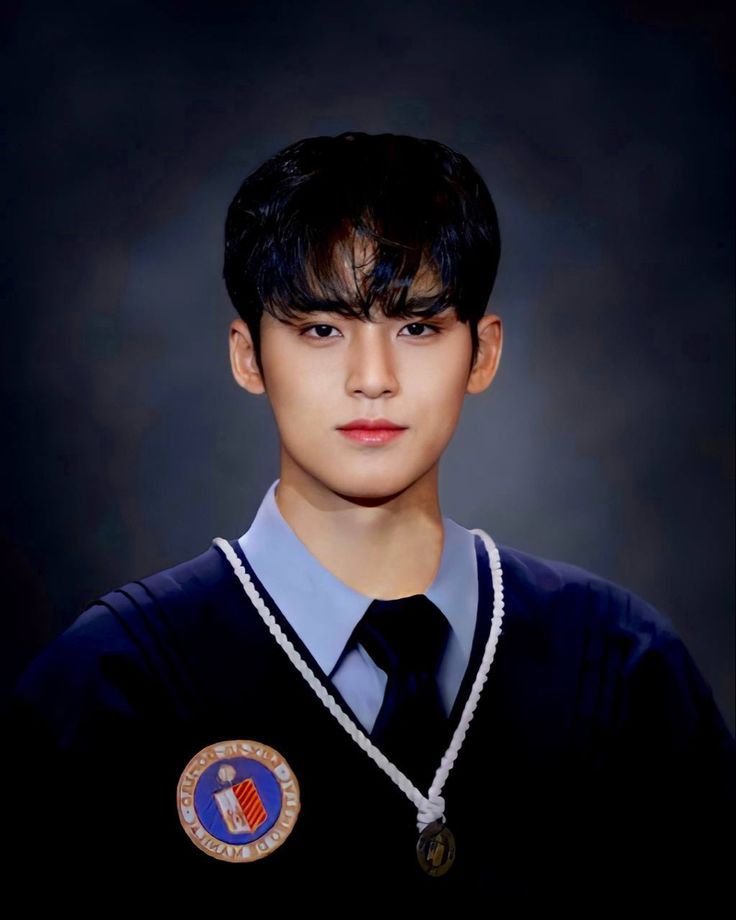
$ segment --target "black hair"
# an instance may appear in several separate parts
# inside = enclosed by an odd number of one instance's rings
[[[264,309],[277,319],[290,319],[305,313],[326,311],[368,319],[375,299],[386,317],[429,317],[452,305],[461,321],[470,323],[473,368],[478,350],[477,322],[484,314],[496,277],[500,255],[500,236],[495,206],[484,180],[465,156],[436,141],[403,135],[350,132],[302,139],[276,153],[245,179],[227,210],[223,276],[232,304],[249,327],[260,371],[260,321]],[[364,289],[346,290],[338,280],[333,260],[336,247],[345,245],[352,261],[353,278],[356,268],[351,241],[356,234],[368,237],[375,246],[375,258]],[[407,292],[420,268],[426,265],[442,280],[442,292],[426,301],[407,300]]]

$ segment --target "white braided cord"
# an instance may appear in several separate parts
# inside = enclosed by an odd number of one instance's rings
[[[493,583],[494,605],[490,632],[480,666],[460,720],[426,797],[372,742],[339,705],[316,676],[283,631],[253,584],[242,562],[228,541],[218,536],[211,542],[224,553],[249,598],[272,635],[320,700],[357,744],[392,780],[418,809],[417,827],[420,832],[432,822],[444,819],[445,801],[441,792],[457,757],[476,709],[493,660],[501,631],[504,613],[502,568],[497,547],[491,537],[480,528],[470,531],[482,538],[488,553]]]

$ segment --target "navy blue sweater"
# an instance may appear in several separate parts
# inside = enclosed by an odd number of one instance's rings
[[[704,905],[728,891],[736,745],[699,670],[668,618],[636,595],[579,567],[538,558],[499,544],[506,610],[496,655],[465,742],[443,790],[447,821],[457,840],[457,859],[447,875],[430,879],[416,862],[416,807],[339,726],[271,636],[221,551],[213,546],[191,560],[116,589],[93,602],[27,669],[3,711],[3,731],[12,752],[5,760],[5,825],[19,866],[34,866],[36,902],[94,907],[98,885],[118,903],[135,902],[145,883],[170,908],[281,903],[284,898],[332,909],[405,903],[440,909],[558,908],[581,915],[615,907]],[[176,789],[183,770],[197,752],[218,741],[252,739],[274,748],[287,760],[300,785],[301,810],[291,833],[279,848],[258,861],[237,866],[207,855],[191,842],[178,817]],[[480,580],[477,630],[471,662],[451,717],[450,734],[459,720],[488,637],[494,594],[485,547],[476,536]],[[344,709],[351,712],[262,587],[235,539],[230,543],[289,638]]]

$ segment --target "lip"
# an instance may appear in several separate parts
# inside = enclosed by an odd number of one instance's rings
[[[400,426],[387,419],[380,418],[376,419],[368,419],[364,418],[354,420],[337,429],[346,437],[361,444],[379,446],[395,440],[406,430],[406,426]]]
[[[339,430],[353,430],[357,429],[362,430],[405,430],[405,426],[398,425],[385,418],[377,418],[373,419],[363,418],[353,420],[343,426],[339,426]]]
[[[401,436],[406,429],[402,428],[382,429],[370,429],[360,428],[346,429],[338,429],[342,435],[356,442],[367,445],[382,445],[394,440]]]

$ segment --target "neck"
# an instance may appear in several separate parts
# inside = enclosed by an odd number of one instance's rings
[[[410,486],[390,496],[349,496],[331,489],[298,467],[282,454],[280,479],[275,494],[276,503],[285,520],[300,540],[322,565],[349,587],[369,597],[387,600],[425,593],[438,574],[444,543],[444,528],[439,504],[437,466]]]

